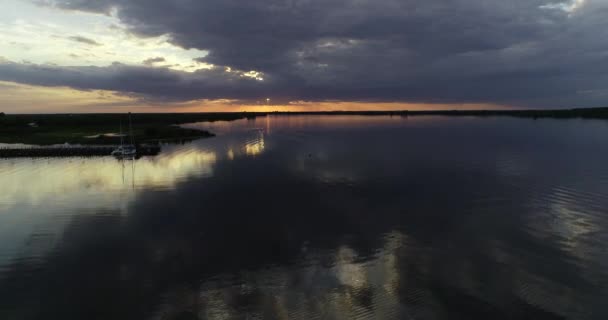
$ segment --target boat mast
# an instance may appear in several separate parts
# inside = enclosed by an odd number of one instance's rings
[[[129,133],[132,147],[133,145],[134,147],[134,139],[132,131],[131,113],[131,112],[128,113],[129,117]]]
[[[124,141],[124,140],[122,128],[122,121],[120,121],[120,144],[122,148]]]

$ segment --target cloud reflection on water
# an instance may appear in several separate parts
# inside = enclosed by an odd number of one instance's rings
[[[128,160],[122,161],[111,157],[83,158],[15,159],[0,159],[0,173],[3,177],[3,189],[0,195],[0,209],[7,209],[20,205],[30,205],[35,206],[50,202],[60,202],[67,206],[69,201],[78,206],[86,205],[91,196],[96,198],[95,207],[101,201],[108,205],[116,201],[116,195],[134,188],[139,189],[171,188],[181,181],[188,178],[209,176],[213,174],[213,166],[217,160],[215,152],[207,150],[186,149],[168,153],[164,153],[156,157],[146,157],[133,161]]]
[[[52,221],[32,219],[34,230],[22,231],[27,243],[3,241],[26,248],[0,268],[0,317],[30,319],[50,314],[63,319],[244,319],[251,318],[290,319],[487,319],[602,319],[608,312],[604,307],[607,256],[600,241],[607,233],[608,225],[602,214],[608,200],[603,192],[605,184],[607,152],[598,151],[595,135],[580,134],[579,123],[566,130],[572,122],[530,121],[511,119],[455,119],[421,123],[392,119],[369,119],[371,124],[332,128],[323,124],[338,120],[267,118],[213,126],[234,126],[215,138],[173,148],[153,161],[165,168],[145,175],[141,183],[136,165],[136,196],[123,208],[108,206],[106,201],[115,201],[123,180],[98,181],[82,174],[91,191],[90,203],[51,201],[31,205],[32,210],[60,213],[66,227],[51,229]],[[41,242],[53,243],[42,252],[29,250]],[[577,162],[576,154],[593,155],[592,162]],[[0,217],[12,227],[9,218],[16,215],[6,211]],[[81,183],[74,185],[75,195],[84,197]],[[585,136],[589,145],[575,143]],[[588,176],[576,170],[589,167]],[[190,160],[172,160],[172,155]]]

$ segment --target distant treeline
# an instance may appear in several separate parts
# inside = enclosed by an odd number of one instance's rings
[[[129,120],[127,113],[114,114],[102,113],[104,114],[89,113],[87,114],[8,114],[3,117],[0,115],[0,124],[11,126],[15,125],[18,126],[34,123],[40,126],[69,126],[73,125],[82,126],[105,126],[112,125],[118,127],[119,123],[127,126]],[[131,120],[133,125],[164,125],[179,124],[202,121],[210,121],[233,120],[239,119],[247,117],[247,113],[138,113],[132,115]]]
[[[390,115],[405,116],[428,115],[459,116],[508,116],[534,118],[596,118],[603,119],[608,118],[608,107],[604,108],[587,108],[540,110],[443,110],[411,111],[407,110],[397,111],[330,111],[296,112],[281,111],[267,112],[217,112],[209,113],[205,112],[197,113],[134,113],[132,119],[133,124],[153,124],[160,125],[181,124],[202,121],[227,121],[264,116],[269,114],[290,115]],[[126,123],[128,118],[126,113],[108,113],[98,114],[94,113],[76,114],[5,114],[0,112],[0,121],[6,125],[36,123],[40,125],[70,125],[77,124],[81,126],[91,125],[95,126],[113,124],[120,122]]]
[[[413,116],[428,115],[451,116],[507,116],[531,118],[585,118],[608,119],[608,108],[580,108],[578,109],[535,110],[440,110],[418,111],[409,111],[405,110],[401,111],[332,111],[310,112],[285,112],[255,113],[263,115],[267,114],[304,115],[308,114],[325,115],[370,115]]]
[[[326,111],[304,112],[285,112],[281,111],[269,112],[237,112],[223,113],[219,112],[209,113],[136,113],[131,117],[133,125],[163,125],[180,124],[204,121],[228,121],[246,118],[253,118],[270,114],[275,115],[371,115],[415,116],[422,115],[463,116],[507,116],[531,118],[585,118],[608,119],[608,108],[579,108],[577,109],[533,110],[459,110],[399,111]],[[6,114],[0,113],[0,124],[7,126],[19,126],[34,123],[41,126],[68,126],[72,125],[83,126],[101,126],[116,125],[120,123],[127,124],[128,118],[127,113],[79,114]]]

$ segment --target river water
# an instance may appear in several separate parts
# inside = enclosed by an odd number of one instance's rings
[[[161,155],[123,162],[110,157],[47,159],[0,159],[0,319],[502,319],[608,319],[608,122],[591,120],[538,120],[501,117],[268,116],[255,119],[187,125],[211,130],[218,136],[179,145],[164,145]]]

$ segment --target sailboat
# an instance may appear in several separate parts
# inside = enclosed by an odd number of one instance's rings
[[[137,153],[134,141],[132,130],[131,117],[131,113],[129,113],[129,130],[130,144],[124,144],[124,137],[122,133],[122,122],[120,128],[120,132],[121,142],[120,146],[113,150],[111,154],[112,155],[119,158],[130,158],[135,157]]]

